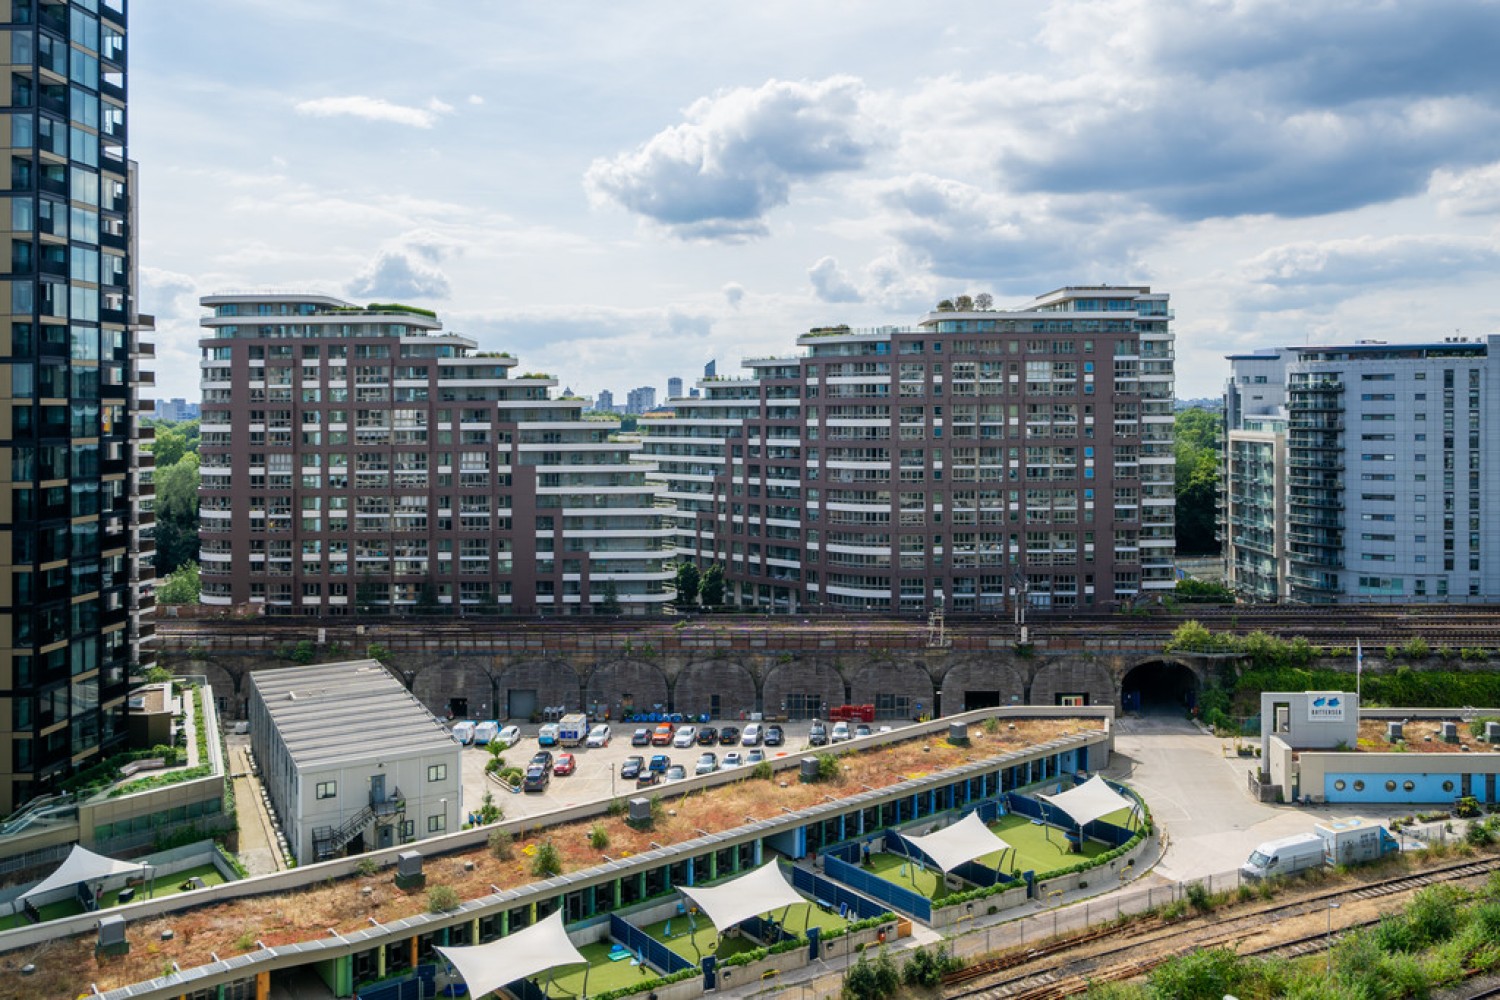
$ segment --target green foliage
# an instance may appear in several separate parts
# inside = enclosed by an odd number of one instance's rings
[[[617,587],[613,579],[605,579],[600,585],[600,600],[597,611],[602,614],[615,615],[621,613],[621,604],[619,600]]]
[[[1216,497],[1218,487],[1220,451],[1218,441],[1221,418],[1210,411],[1194,408],[1179,412],[1175,417],[1176,497],[1176,539],[1178,552],[1184,554],[1217,554],[1218,546],[1215,535]]]
[[[1466,647],[1461,650],[1460,656],[1463,661],[1483,661],[1488,659],[1487,651],[1478,648]]]
[[[555,845],[550,841],[546,841],[538,845],[533,861],[531,871],[533,875],[539,878],[548,878],[561,874],[563,866],[560,853]]]
[[[676,602],[679,607],[696,605],[699,595],[702,576],[694,563],[685,561],[677,565],[675,578]]]
[[[944,975],[962,968],[964,963],[951,952],[946,945],[940,945],[930,951],[925,948],[919,948],[911,954],[902,967],[901,978],[906,985],[933,987],[937,986]]]
[[[1216,901],[1206,885],[1197,881],[1188,883],[1185,890],[1187,899],[1192,907],[1200,912],[1207,913],[1213,909]]]
[[[1427,642],[1420,637],[1414,637],[1401,646],[1400,653],[1409,660],[1418,661],[1425,660],[1432,654]]]
[[[1233,595],[1229,588],[1220,583],[1187,578],[1178,580],[1174,589],[1174,594],[1177,598],[1188,601],[1233,603]]]
[[[514,855],[514,838],[510,832],[502,829],[497,829],[490,832],[487,842],[488,848],[492,856],[499,860],[506,861],[512,859]]]
[[[886,949],[882,948],[872,963],[863,952],[853,967],[846,972],[842,995],[843,1000],[885,1000],[898,994],[901,978],[894,961]]]
[[[761,761],[754,766],[750,772],[751,779],[768,780],[774,778],[774,770],[768,761]]]
[[[373,312],[400,312],[432,318],[436,318],[436,313],[431,310],[399,303],[369,303],[366,309]]]
[[[589,842],[591,847],[596,850],[602,850],[608,847],[610,842],[608,830],[601,824],[596,823],[590,828],[589,835]]]
[[[369,659],[374,659],[384,664],[388,663],[392,655],[389,649],[378,643],[372,642],[367,644],[366,655]]]
[[[817,755],[817,781],[832,781],[838,778],[842,773],[842,766],[839,755],[826,753]]]
[[[152,665],[146,672],[145,676],[147,683],[158,684],[168,682],[172,680],[173,676],[172,672],[168,669],[159,665]]]
[[[190,451],[174,463],[163,466],[159,463],[154,471],[155,550],[153,564],[159,577],[165,577],[183,565],[197,560],[199,553],[199,456]]]
[[[189,560],[170,572],[156,590],[156,600],[159,605],[177,605],[196,604],[199,600],[201,593],[200,571],[197,562]]]
[[[1239,957],[1230,949],[1219,948],[1194,951],[1170,960],[1153,971],[1147,979],[1152,996],[1164,1000],[1217,1000],[1236,991],[1245,977]]]
[[[304,665],[312,663],[316,657],[317,653],[315,644],[310,640],[305,639],[298,642],[292,650],[289,658],[296,663]]]
[[[486,788],[478,813],[480,825],[486,825],[498,822],[504,817],[504,810],[495,803],[492,792]]]
[[[378,873],[379,869],[379,865],[373,858],[365,857],[360,860],[356,866],[356,872],[360,875],[366,877],[371,877]]]
[[[1453,814],[1460,818],[1472,818],[1481,815],[1481,807],[1475,795],[1462,796],[1456,800]]]
[[[711,608],[723,605],[725,592],[724,573],[723,565],[714,562],[703,573],[699,587],[698,594],[701,604]]]
[[[1382,674],[1365,673],[1363,680],[1363,704],[1368,705],[1393,705],[1407,707],[1437,707],[1457,705],[1500,705],[1500,673],[1481,671],[1414,670],[1405,664],[1393,672]],[[1257,699],[1260,691],[1340,690],[1349,687],[1352,679],[1348,673],[1326,669],[1311,669],[1289,666],[1262,667],[1257,664],[1241,674],[1236,684],[1237,699]]]
[[[452,887],[445,885],[437,885],[427,889],[427,907],[429,913],[437,914],[451,911],[459,907],[461,901],[457,892]]]

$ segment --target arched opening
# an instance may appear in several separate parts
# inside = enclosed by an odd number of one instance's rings
[[[1129,671],[1124,678],[1121,691],[1121,706],[1124,711],[1145,714],[1183,714],[1196,707],[1199,690],[1198,676],[1189,668],[1171,661],[1151,661],[1139,665]]]

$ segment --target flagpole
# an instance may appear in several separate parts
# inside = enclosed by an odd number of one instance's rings
[[[1356,641],[1356,686],[1357,710],[1362,701],[1361,690],[1362,692],[1362,646],[1361,642],[1358,638]]]

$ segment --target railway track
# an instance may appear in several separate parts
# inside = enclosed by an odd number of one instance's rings
[[[1183,928],[1177,924],[1097,929],[968,967],[943,979],[946,985],[967,987],[945,993],[948,998],[971,997],[1002,998],[1009,1000],[1047,1000],[1084,993],[1092,982],[1128,980],[1145,974],[1166,961],[1190,950],[1230,946],[1244,955],[1280,955],[1291,958],[1328,946],[1327,934],[1318,933],[1243,950],[1238,946],[1274,923],[1325,911],[1331,902],[1369,900],[1415,891],[1430,885],[1484,877],[1500,869],[1500,857],[1450,864],[1423,872],[1405,874],[1357,886],[1334,889],[1232,915],[1219,924],[1196,929],[1189,944],[1182,943]],[[1114,946],[1084,956],[1066,957],[1083,946],[1113,938]],[[1158,953],[1145,957],[1131,957],[1129,953],[1160,946]],[[1340,932],[1378,922],[1377,918],[1344,925]],[[1031,967],[1054,956],[1058,960],[1040,968]],[[1012,977],[1003,974],[1018,969]]]

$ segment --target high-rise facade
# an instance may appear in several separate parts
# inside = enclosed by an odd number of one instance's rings
[[[1500,335],[1481,341],[1455,340],[1429,344],[1356,343],[1338,346],[1311,346],[1276,352],[1281,371],[1266,370],[1265,386],[1285,385],[1285,405],[1279,428],[1274,414],[1245,420],[1260,425],[1253,433],[1230,431],[1229,448],[1247,449],[1255,436],[1263,440],[1265,462],[1242,464],[1244,487],[1234,485],[1235,453],[1230,451],[1231,490],[1265,496],[1265,509],[1277,511],[1269,547],[1264,533],[1241,531],[1232,499],[1226,529],[1228,563],[1247,568],[1241,589],[1251,597],[1264,595],[1253,587],[1268,552],[1277,556],[1275,598],[1304,603],[1449,600],[1500,597],[1500,555],[1492,528],[1500,517],[1500,480],[1492,420],[1500,379],[1496,366]],[[1248,386],[1237,379],[1235,389],[1242,394]]]
[[[684,385],[683,380],[679,377],[672,377],[667,380],[667,399],[672,400],[682,396]]]
[[[1223,450],[1218,511],[1218,536],[1225,560],[1226,582],[1241,601],[1272,602],[1285,598],[1286,438],[1286,367],[1292,351],[1274,348],[1229,357],[1232,372],[1225,386]]]
[[[679,402],[673,417],[643,422],[645,456],[656,465],[673,510],[679,557],[724,565],[731,603],[788,608],[1000,610],[1023,595],[1031,605],[1113,606],[1174,587],[1173,344],[1168,296],[1143,287],[1060,288],[1015,311],[932,312],[912,328],[817,327],[798,339],[801,355],[746,360],[747,376],[704,380],[702,399]]]
[[[138,336],[150,322],[136,313],[134,187],[126,140],[126,21],[124,0],[15,0],[0,13],[11,93],[0,131],[8,140],[10,167],[5,213],[9,236],[1,294],[4,350],[0,442],[9,479],[0,508],[0,619],[0,815],[56,787],[65,776],[100,760],[125,743],[129,673],[149,662],[151,565],[150,458],[138,451],[139,387],[151,381],[141,366],[152,350]]]
[[[219,606],[260,604],[272,613],[330,615],[461,605],[479,612],[560,613],[594,610],[644,611],[666,600],[665,530],[642,466],[629,460],[639,444],[615,440],[615,422],[583,419],[582,400],[549,398],[553,379],[536,373],[510,377],[517,360],[508,354],[478,351],[474,340],[446,332],[433,314],[397,306],[362,307],[320,295],[208,295],[201,302],[213,312],[203,319],[200,520],[202,601]]]

